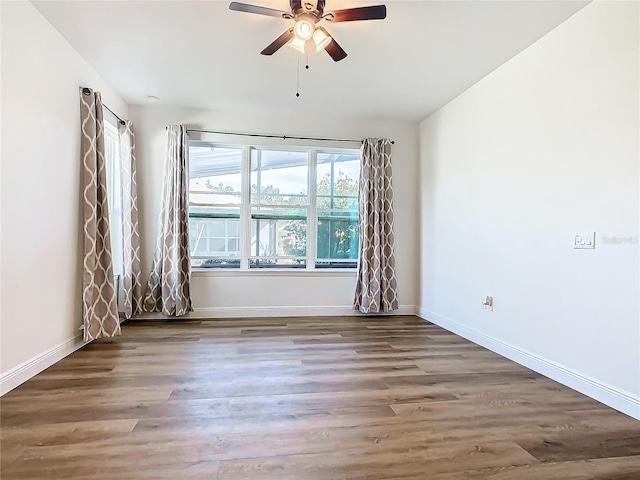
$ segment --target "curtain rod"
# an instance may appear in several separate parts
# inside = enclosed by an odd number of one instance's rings
[[[217,131],[196,129],[187,129],[187,133],[191,132],[198,133],[206,133],[228,135],[268,138],[280,138],[284,140],[289,139],[303,140],[320,141],[342,142],[355,143],[362,143],[364,140],[340,139],[316,137],[288,136],[284,135],[262,134]],[[395,143],[392,139],[391,144]]]
[[[123,120],[105,104],[103,102],[103,107],[107,110],[114,116],[117,118],[121,125],[125,125],[126,124],[124,120]],[[84,87],[82,88],[83,95],[88,96],[91,92],[90,88]]]

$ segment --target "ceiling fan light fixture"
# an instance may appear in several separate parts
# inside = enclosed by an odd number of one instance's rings
[[[286,44],[298,52],[306,54],[306,42],[313,38],[317,52],[324,50],[336,62],[340,61],[347,57],[347,53],[330,34],[327,30],[317,24],[323,21],[334,23],[386,19],[387,9],[385,5],[360,6],[330,11],[325,13],[326,0],[289,0],[289,11],[281,10],[233,1],[229,5],[229,10],[267,16],[294,21],[292,26],[289,22],[289,28],[259,53],[268,56],[272,55]]]
[[[302,18],[297,21],[294,26],[294,33],[297,38],[303,41],[309,40],[313,35],[315,26],[313,22],[306,18]]]
[[[326,48],[332,40],[332,36],[327,35],[322,29],[318,28],[313,32],[313,39],[316,46],[316,51],[319,52]]]
[[[299,37],[294,37],[292,40],[287,43],[288,46],[299,53],[304,54],[305,52],[305,41],[298,38]]]

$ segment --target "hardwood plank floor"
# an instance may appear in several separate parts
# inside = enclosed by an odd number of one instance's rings
[[[1,398],[1,479],[9,479],[172,479],[409,480],[491,479],[496,480],[640,480],[640,422],[416,317],[248,319],[128,322],[119,338],[89,344]]]

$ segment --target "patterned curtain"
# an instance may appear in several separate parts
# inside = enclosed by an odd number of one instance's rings
[[[104,149],[103,110],[100,93],[87,88],[80,88],[81,129],[81,155],[83,174],[83,229],[84,233],[83,252],[83,336],[85,341],[106,337],[113,337],[121,333],[118,317],[111,248]]]
[[[359,189],[360,245],[360,254],[354,305],[354,309],[364,313],[388,312],[398,308],[394,250],[392,173],[391,158],[391,144],[389,140],[365,139],[362,148],[362,160]]]
[[[122,281],[124,314],[127,319],[142,313],[143,294],[141,281],[140,258],[140,248],[138,218],[135,146],[135,138],[130,120],[119,124],[118,129],[120,143],[121,183],[123,251],[123,270]]]
[[[165,164],[158,238],[152,269],[147,287],[144,308],[147,312],[161,312],[168,316],[182,316],[193,309],[190,295],[190,266],[188,228],[188,207],[186,166],[187,136],[186,127],[181,125],[172,125],[167,128],[168,138]]]

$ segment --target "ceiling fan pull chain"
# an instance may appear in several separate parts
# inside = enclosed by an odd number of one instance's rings
[[[297,58],[296,78],[296,97],[298,97],[300,96],[299,91],[299,80],[300,74],[299,76],[300,70],[300,56],[298,53]]]
[[[305,51],[306,57],[306,64],[305,69],[309,70],[307,69],[311,68],[309,66],[309,58],[308,51]]]

